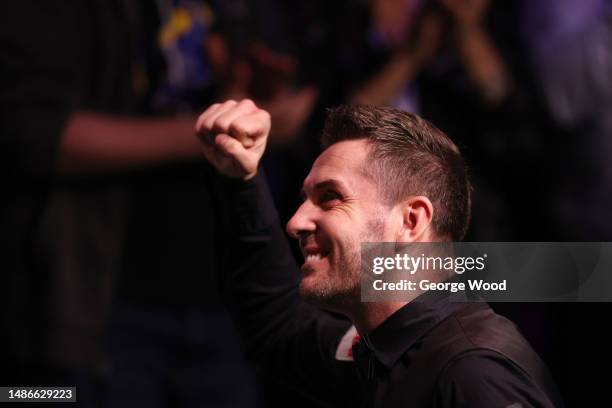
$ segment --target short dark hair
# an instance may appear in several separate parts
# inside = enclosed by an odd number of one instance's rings
[[[457,146],[441,131],[427,121],[413,114],[388,107],[362,106],[340,106],[329,110],[322,135],[322,143],[324,148],[345,140],[367,139],[370,143],[369,161],[365,170],[375,180],[380,192],[389,204],[395,204],[411,195],[424,195],[430,199],[435,210],[432,222],[434,231],[438,236],[457,241],[465,236],[470,221],[471,187],[465,162]]]

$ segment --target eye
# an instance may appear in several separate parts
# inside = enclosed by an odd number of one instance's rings
[[[341,200],[342,196],[338,193],[332,190],[330,190],[323,192],[319,197],[319,201],[321,204],[325,204],[329,205]]]

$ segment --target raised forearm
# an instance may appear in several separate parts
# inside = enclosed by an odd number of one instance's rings
[[[409,82],[413,80],[417,72],[417,61],[407,52],[401,51],[396,53],[385,67],[366,82],[354,95],[352,99],[352,103],[367,105],[382,105],[389,104],[402,91],[404,86]]]
[[[471,81],[475,85],[486,102],[494,105],[502,102],[510,92],[511,82],[505,65],[500,55],[485,30],[478,24],[461,26],[457,26],[457,48],[460,56],[463,62],[467,73]]]
[[[57,164],[58,171],[63,174],[82,173],[100,173],[132,169],[180,160],[193,160],[201,158],[201,150],[194,131],[194,118],[141,119],[129,118],[86,112],[77,112],[71,116],[62,136]]]

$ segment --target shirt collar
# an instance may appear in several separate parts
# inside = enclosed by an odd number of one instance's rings
[[[409,349],[423,336],[460,307],[462,303],[449,300],[450,294],[446,292],[436,291],[427,291],[422,294],[395,312],[370,333],[363,335],[359,343],[354,346],[353,354],[356,362],[368,360],[368,356],[374,355],[377,360],[388,369],[395,365],[405,352]]]

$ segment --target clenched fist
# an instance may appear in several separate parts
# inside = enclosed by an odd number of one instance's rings
[[[208,161],[222,174],[229,177],[247,180],[255,176],[257,172],[259,162],[264,152],[271,126],[270,115],[264,110],[258,108],[253,101],[246,99],[239,102],[231,100],[227,101],[222,104],[215,104],[211,106],[198,118],[195,130],[201,140],[204,153]]]

